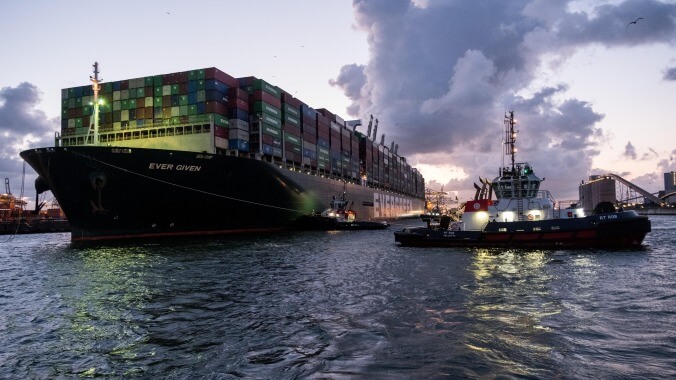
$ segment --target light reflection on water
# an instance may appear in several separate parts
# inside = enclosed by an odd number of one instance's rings
[[[411,249],[395,246],[391,231],[280,234],[254,238],[236,238],[94,246],[71,245],[66,234],[52,234],[48,246],[40,236],[18,236],[0,249],[3,270],[0,275],[0,378],[136,377],[293,378],[300,377],[355,378],[516,377],[560,378],[676,377],[674,321],[676,284],[672,274],[676,264],[671,248],[676,242],[676,224],[669,219],[656,222],[642,251],[559,251],[533,250]]]

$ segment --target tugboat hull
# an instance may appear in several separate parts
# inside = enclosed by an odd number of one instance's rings
[[[633,211],[627,211],[600,215],[593,215],[577,219],[558,219],[539,221],[509,222],[489,222],[483,231],[455,231],[447,229],[421,227],[404,229],[395,233],[395,241],[402,246],[433,247],[501,247],[524,248],[624,248],[640,246],[647,233],[651,231],[650,219]]]

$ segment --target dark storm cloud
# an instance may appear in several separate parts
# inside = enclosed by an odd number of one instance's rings
[[[357,27],[367,34],[371,58],[365,66],[347,65],[332,84],[339,86],[352,101],[352,116],[364,118],[371,114],[380,119],[379,135],[385,133],[388,139],[400,143],[399,153],[424,164],[452,164],[473,175],[496,161],[496,152],[500,152],[503,112],[515,110],[523,133],[518,146],[523,157],[533,161],[544,159],[542,172],[558,169],[556,175],[566,177],[567,191],[576,191],[578,180],[591,170],[591,160],[598,152],[604,133],[595,126],[605,116],[593,109],[593,105],[583,99],[561,99],[567,89],[566,83],[556,87],[538,88],[534,81],[539,66],[545,58],[563,61],[579,48],[595,44],[612,47],[676,41],[675,27],[676,5],[652,1],[633,1],[597,6],[589,10],[571,10],[570,3],[534,0],[459,2],[436,0],[417,2],[406,0],[353,0]],[[634,24],[626,25],[638,17],[645,18]]]
[[[23,163],[19,155],[20,151],[30,148],[42,146],[54,146],[54,132],[59,130],[56,119],[49,119],[45,113],[35,108],[40,100],[41,93],[35,85],[23,82],[16,87],[3,87],[0,91],[0,172],[4,178],[9,178],[13,194],[20,195],[17,191],[20,187],[24,170]],[[32,181],[35,173],[28,166],[25,171],[28,178],[25,183],[26,193],[30,193],[33,188]]]

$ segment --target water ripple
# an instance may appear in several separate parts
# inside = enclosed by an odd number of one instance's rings
[[[671,250],[676,242],[676,222],[670,217],[656,217],[643,249],[632,251],[558,251],[400,248],[393,243],[392,230],[327,233],[313,232],[251,237],[115,244],[99,246],[71,245],[66,234],[16,236],[0,247],[0,378],[63,378],[86,377],[123,378],[358,378],[676,378],[675,258]]]

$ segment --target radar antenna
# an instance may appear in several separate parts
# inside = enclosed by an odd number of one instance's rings
[[[514,128],[516,121],[514,118],[514,113],[515,112],[511,111],[505,115],[504,123],[505,127],[505,132],[504,147],[505,155],[511,155],[511,169],[513,173],[515,170],[515,155],[517,151],[515,145],[516,137],[518,132]]]
[[[93,106],[94,111],[93,116],[94,119],[92,125],[91,123],[86,139],[87,142],[89,139],[89,133],[93,131],[93,145],[99,145],[99,106],[100,104],[98,96],[101,87],[100,83],[103,79],[98,77],[99,72],[98,67],[98,62],[96,62],[92,65],[93,69],[94,76],[90,76],[90,80],[92,83],[92,88],[94,93]]]

